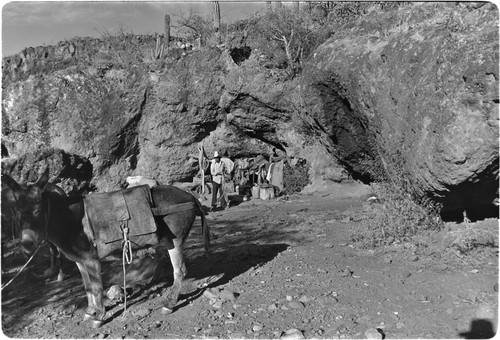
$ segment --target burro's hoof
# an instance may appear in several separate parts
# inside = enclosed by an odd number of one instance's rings
[[[102,325],[103,321],[101,320],[93,320],[92,323],[92,328],[98,328]]]
[[[172,310],[174,309],[170,308],[163,306],[162,309],[161,313],[164,314],[170,314],[174,311]]]
[[[60,271],[57,277],[57,281],[60,282],[64,281],[65,277],[65,274],[61,272]]]

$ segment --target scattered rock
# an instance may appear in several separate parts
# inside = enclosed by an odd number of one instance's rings
[[[111,288],[107,291],[106,296],[111,300],[116,300],[120,301],[123,300],[124,296],[124,293],[122,288],[118,285],[114,285],[110,287]]]
[[[364,333],[366,339],[374,339],[379,340],[383,339],[383,335],[376,329],[375,328],[371,328],[367,330]]]
[[[274,310],[278,309],[278,307],[276,303],[274,303],[268,306],[268,310]]]
[[[254,324],[252,328],[253,333],[254,332],[258,332],[262,330],[263,326],[260,324]]]
[[[404,323],[399,322],[397,323],[396,324],[396,328],[399,329],[404,328],[405,327]]]
[[[383,263],[387,264],[391,264],[392,263],[392,259],[388,257],[387,257],[383,259]]]
[[[495,292],[498,292],[498,286],[499,286],[498,282],[496,283],[495,284],[493,288]]]
[[[296,309],[300,309],[304,308],[304,304],[302,302],[293,300],[294,301],[290,301],[288,304],[291,308]]]
[[[299,300],[300,302],[305,303],[311,301],[311,299],[305,295],[304,295],[300,297]]]
[[[281,335],[281,339],[305,339],[304,335],[303,335],[302,331],[301,331],[297,329],[291,329],[286,331]]]
[[[237,294],[229,290],[224,290],[219,293],[220,300],[221,299],[227,301],[236,301],[237,297]]]
[[[419,260],[419,257],[416,255],[410,256],[410,261],[415,262]]]
[[[203,292],[203,296],[211,300],[211,299],[215,299],[219,298],[219,293],[214,289],[207,289]]]
[[[218,300],[214,303],[210,305],[213,305],[211,306],[217,309],[221,308],[224,301],[220,300]]]

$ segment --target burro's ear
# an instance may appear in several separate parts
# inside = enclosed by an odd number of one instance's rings
[[[49,178],[49,168],[48,166],[42,175],[34,185],[38,187],[43,191],[48,182]]]
[[[8,186],[9,188],[15,192],[20,192],[22,189],[22,187],[10,176],[6,174],[2,174],[2,182]]]

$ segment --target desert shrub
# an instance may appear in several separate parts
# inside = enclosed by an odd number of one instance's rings
[[[309,175],[309,166],[304,163],[297,163],[293,168],[290,164],[286,163],[284,167],[283,174],[284,187],[287,194],[291,194],[302,191],[305,186],[311,183]]]
[[[372,217],[368,221],[367,229],[358,232],[352,236],[353,241],[358,241],[370,246],[375,246],[391,244],[395,241],[403,241],[424,231],[432,230],[437,231],[441,229],[443,225],[439,215],[439,206],[429,200],[417,200],[400,188],[389,182],[372,184],[372,192],[377,198],[380,203],[373,211]]]
[[[326,40],[331,34],[327,26],[321,28],[312,20],[311,16],[303,13],[297,13],[289,8],[283,7],[279,10],[268,12],[260,18],[256,24],[256,30],[253,32],[256,36],[257,44],[262,53],[267,56],[276,68],[283,68],[289,70],[292,77],[301,71],[303,63],[310,54],[318,45]]]
[[[498,247],[498,230],[494,223],[490,225],[486,224],[465,222],[464,223],[458,224],[448,223],[448,227],[449,229],[447,234],[444,238],[444,242],[447,247],[455,250],[462,254],[467,254],[477,249],[487,247]]]

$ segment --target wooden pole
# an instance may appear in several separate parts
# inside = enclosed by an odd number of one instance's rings
[[[199,158],[198,156],[199,161],[199,165],[201,172],[201,184],[202,188],[201,193],[204,194],[205,192],[205,183],[204,164],[204,151],[203,144],[202,142],[201,147],[199,147]]]

